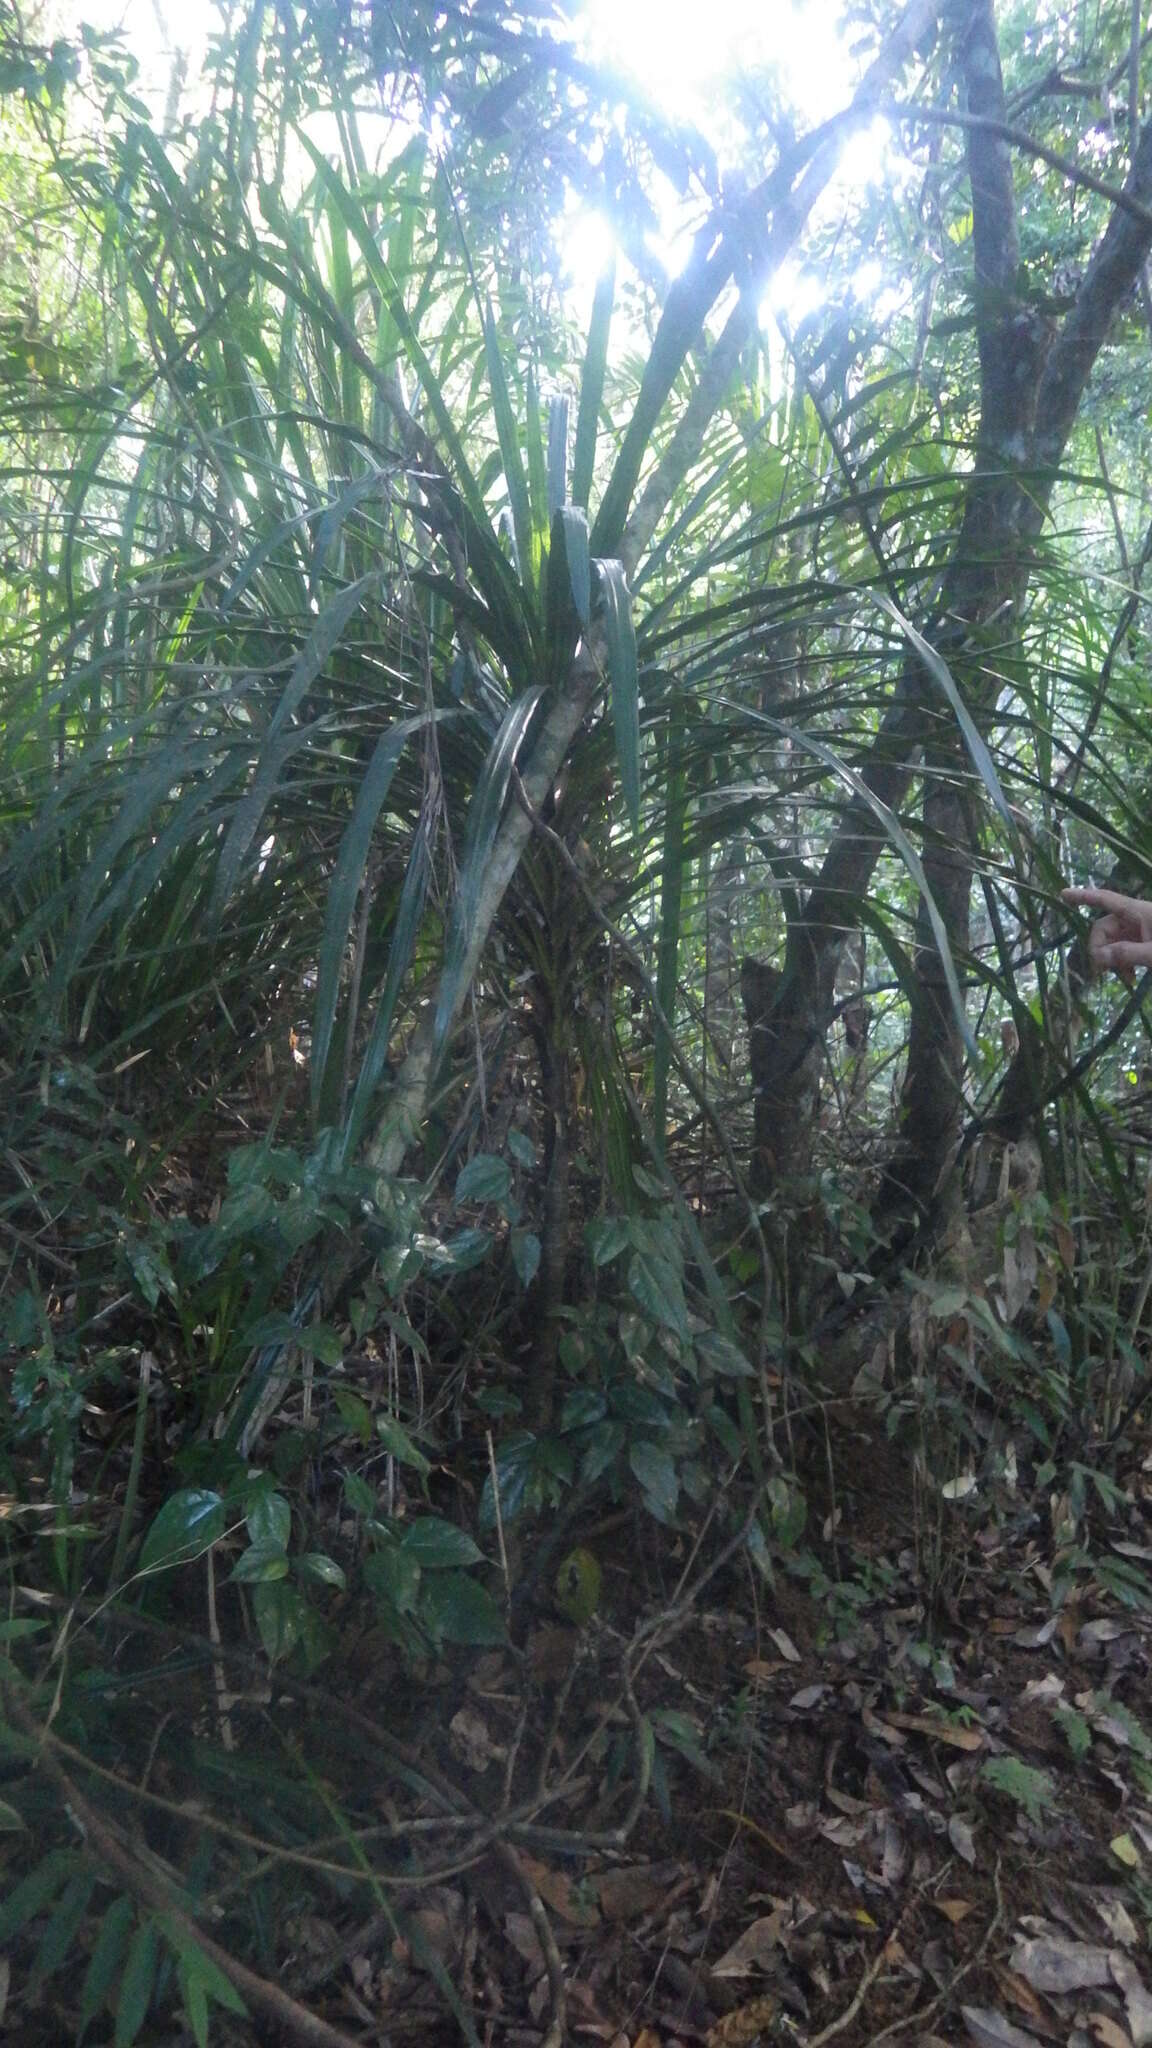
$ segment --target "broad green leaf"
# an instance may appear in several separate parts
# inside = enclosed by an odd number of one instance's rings
[[[502,1202],[508,1194],[511,1182],[510,1170],[506,1161],[493,1154],[477,1153],[467,1162],[458,1175],[455,1190],[456,1202]]]
[[[415,1608],[422,1582],[422,1575],[419,1563],[396,1542],[387,1542],[364,1560],[363,1579],[369,1589],[380,1596],[401,1615],[411,1613]]]
[[[346,1587],[346,1575],[342,1567],[326,1553],[309,1552],[299,1555],[294,1561],[294,1568],[299,1577],[342,1590]]]
[[[422,1516],[410,1524],[401,1539],[404,1552],[424,1569],[466,1566],[483,1560],[482,1554],[472,1538],[454,1524],[436,1516]]]
[[[289,1655],[300,1640],[306,1605],[298,1591],[287,1581],[280,1579],[254,1584],[252,1592],[252,1604],[262,1645],[270,1661],[274,1663]]]
[[[283,1495],[262,1486],[246,1503],[246,1525],[250,1541],[253,1545],[271,1547],[281,1550],[286,1549],[291,1531],[291,1505]]]
[[[523,1286],[528,1287],[538,1272],[541,1256],[541,1245],[539,1237],[532,1231],[525,1229],[514,1229],[510,1235],[510,1246],[514,1267]]]
[[[660,1520],[670,1520],[674,1514],[679,1494],[679,1484],[672,1456],[667,1450],[646,1442],[632,1443],[629,1452],[629,1462],[632,1471],[644,1490],[647,1504]]]
[[[169,1568],[201,1555],[222,1537],[225,1525],[224,1505],[220,1494],[208,1489],[182,1489],[168,1499],[155,1517],[144,1539],[138,1565],[139,1572],[150,1572]]]
[[[254,1544],[240,1556],[230,1576],[230,1583],[267,1584],[287,1578],[289,1571],[289,1561],[285,1550],[273,1544]]]
[[[376,1418],[376,1432],[388,1452],[400,1462],[424,1477],[432,1470],[430,1461],[412,1440],[408,1433],[394,1417],[384,1414]]]
[[[435,1639],[472,1645],[502,1644],[507,1638],[506,1624],[500,1609],[484,1588],[464,1572],[443,1571],[425,1580],[420,1607],[420,1618]]]

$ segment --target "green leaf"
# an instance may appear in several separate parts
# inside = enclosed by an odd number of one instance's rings
[[[640,787],[640,739],[637,653],[630,595],[622,565],[617,560],[598,560],[594,563],[606,645],[614,730],[625,805],[634,831],[639,831]]]
[[[629,1289],[650,1318],[676,1334],[688,1338],[687,1317],[679,1275],[667,1261],[635,1254],[629,1263],[627,1276]]]
[[[153,1993],[156,1975],[158,1940],[156,1924],[149,1918],[138,1926],[129,1946],[119,1990],[113,2048],[131,2048],[147,2016]]]
[[[256,771],[250,784],[234,810],[220,850],[210,913],[218,916],[233,895],[244,860],[258,832],[285,761],[302,742],[303,734],[292,725],[303,699],[326,666],[350,621],[370,591],[379,585],[379,571],[373,571],[337,593],[319,615],[298,658],[263,737]]]
[[[291,1506],[283,1494],[263,1488],[253,1491],[246,1499],[246,1525],[250,1541],[253,1545],[285,1550],[288,1544],[291,1527]]]
[[[93,1870],[80,1870],[72,1877],[57,1903],[42,1936],[33,1966],[31,1982],[39,1985],[53,1976],[70,1957],[97,1881]]]
[[[597,280],[582,373],[573,456],[572,497],[575,504],[587,510],[594,476],[599,416],[603,396],[616,277],[614,252]]]
[[[254,1584],[252,1594],[252,1604],[263,1649],[272,1663],[288,1656],[299,1642],[308,1610],[300,1594],[292,1585],[281,1579]]]
[[[984,1781],[1009,1797],[1026,1812],[1031,1820],[1038,1821],[1045,1813],[1056,1810],[1057,1802],[1052,1781],[1045,1771],[1025,1764],[1015,1757],[1003,1756],[987,1759],[980,1769]]]
[[[535,585],[539,569],[528,491],[524,476],[519,443],[493,310],[490,302],[485,305],[482,316],[484,341],[494,418],[511,509],[521,579],[529,590]]]
[[[472,1538],[454,1524],[436,1516],[422,1516],[408,1526],[401,1540],[404,1553],[426,1569],[466,1566],[483,1560],[482,1554]]]
[[[309,1552],[299,1555],[295,1560],[295,1569],[298,1576],[342,1590],[346,1587],[346,1575],[340,1564],[325,1553]]]
[[[167,1569],[201,1555],[221,1538],[225,1525],[224,1503],[219,1493],[206,1489],[182,1489],[166,1501],[151,1524],[141,1550],[138,1569],[143,1573]]]
[[[384,1414],[378,1416],[376,1422],[376,1432],[388,1451],[402,1464],[414,1470],[424,1477],[431,1471],[431,1464],[428,1458],[422,1453],[402,1426],[394,1417]]]
[[[420,719],[409,719],[380,739],[358,790],[351,817],[342,840],[329,890],[317,964],[310,1084],[314,1111],[319,1109],[324,1093],[348,938],[358,896],[366,884],[367,865],[373,836],[403,749],[410,735],[425,723]]]
[[[130,1898],[122,1896],[113,1901],[105,1914],[92,1950],[81,1994],[79,2014],[79,2036],[81,2040],[91,2023],[104,2012],[114,1982],[120,1972],[135,1914],[134,1904]]]
[[[374,1424],[372,1410],[362,1398],[349,1389],[336,1387],[332,1392],[338,1414],[346,1426],[353,1431],[363,1445],[369,1444],[372,1440]]]
[[[505,1200],[511,1184],[510,1169],[506,1161],[493,1154],[477,1153],[467,1162],[458,1175],[455,1190],[455,1198],[458,1203],[467,1201],[484,1202]]]
[[[241,1995],[229,1978],[188,1929],[173,1915],[166,1914],[159,1917],[158,1924],[167,1942],[178,1957],[189,1979],[194,1981],[207,1996],[237,2016],[247,2016],[248,2009]]]
[[[420,1619],[435,1639],[479,1646],[504,1643],[507,1638],[503,1615],[491,1597],[478,1582],[463,1572],[445,1571],[425,1580],[420,1607]]]
[[[535,1233],[526,1229],[514,1229],[510,1236],[510,1247],[514,1267],[521,1282],[526,1287],[530,1285],[539,1268],[541,1256],[541,1241]]]
[[[585,1239],[595,1267],[601,1267],[610,1263],[633,1242],[628,1220],[618,1216],[601,1216],[592,1219],[585,1227]]]
[[[679,1484],[673,1459],[667,1450],[646,1441],[631,1444],[629,1451],[629,1462],[632,1471],[644,1490],[647,1505],[659,1521],[668,1521],[674,1515],[679,1493]]]
[[[273,1544],[252,1545],[240,1556],[230,1576],[229,1583],[269,1584],[287,1578],[289,1571],[289,1560],[285,1550]]]
[[[508,1150],[519,1164],[527,1170],[534,1168],[536,1161],[536,1149],[531,1140],[525,1133],[514,1130],[509,1132],[507,1140]]]
[[[465,992],[482,897],[516,759],[543,693],[538,687],[526,691],[509,709],[486,759],[469,808],[467,834],[446,945],[434,1029],[435,1054],[437,1058]]]
[[[401,1615],[412,1613],[423,1581],[420,1566],[398,1543],[387,1542],[364,1560],[363,1579],[370,1590],[381,1597]]]
[[[28,1876],[0,1902],[0,1954],[4,1951],[28,1921],[45,1908],[76,1870],[76,1858],[70,1851],[54,1850],[48,1853]]]

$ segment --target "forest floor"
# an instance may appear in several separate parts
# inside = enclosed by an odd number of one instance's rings
[[[930,1500],[874,1421],[842,1409],[811,1481],[808,1531],[770,1574],[754,1567],[741,1534],[724,1544],[704,1511],[682,1529],[662,1527],[638,1507],[574,1533],[599,1559],[603,1589],[593,1618],[573,1628],[541,1596],[504,1645],[454,1649],[413,1668],[352,1599],[332,1610],[340,1647],[304,1681],[220,1629],[202,1591],[176,1616],[53,1600],[13,1581],[15,1614],[67,1608],[71,1658],[91,1656],[106,1714],[87,1755],[58,1737],[44,1681],[35,1718],[63,1811],[100,1855],[107,1830],[140,1871],[137,1902],[199,1870],[201,1924],[226,1951],[252,1954],[252,1924],[232,1916],[258,1879],[274,1886],[258,1979],[292,2001],[280,2016],[248,1995],[249,2020],[212,2006],[212,2042],[470,2043],[472,2048],[677,2048],[974,2041],[981,2048],[1137,2048],[1152,2042],[1152,1699],[1148,1690],[1152,1619],[1134,1589],[1152,1554],[1152,1450],[1137,1443],[1074,1515],[1068,1494],[1013,1485]],[[0,2036],[36,2048],[76,2040],[78,1977],[31,1969],[20,1950],[7,1977]],[[154,2013],[136,2039],[168,2048],[192,2041],[186,2021]],[[26,1867],[27,1836],[5,1835],[0,1902]],[[83,2038],[113,2041],[111,2005]]]
[[[420,1934],[451,1973],[483,2042],[600,2041],[612,2048],[749,2048],[752,2043],[974,2042],[988,2048],[1057,2041],[1073,2048],[1135,2048],[1152,2041],[1149,1948],[1152,1902],[1152,1715],[1149,1711],[1149,1615],[1124,1603],[1089,1567],[1054,1612],[1051,1566],[1067,1535],[1059,1498],[1009,1517],[973,1496],[927,1534],[901,1459],[864,1433],[845,1475],[827,1576],[713,1579],[687,1607],[668,1597],[668,1533],[630,1521],[603,1541],[603,1613],[578,1635],[545,1621],[529,1631],[522,1658],[491,1650],[451,1681],[439,1709],[433,1682],[418,1715],[450,1769],[490,1811],[535,1723],[548,1722],[551,1749],[538,1774],[560,1788],[550,1807],[557,1834],[441,1885],[417,1909]],[[383,2041],[445,2038],[443,2006],[428,1970],[403,1936],[344,1953],[344,1991],[330,1981],[333,2015]],[[657,1738],[652,1792],[625,1846],[604,1846],[606,1802],[587,1731],[628,1721],[619,1678],[622,1669]],[[1128,1475],[1098,1541],[1116,1558],[1152,1559],[1152,1454]]]

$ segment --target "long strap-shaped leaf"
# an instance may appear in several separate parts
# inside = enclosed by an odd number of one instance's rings
[[[891,599],[880,592],[872,592],[873,600],[892,618],[942,692],[954,712],[970,756],[992,802],[1014,843],[1019,839],[1017,822],[1007,802],[989,750],[942,656],[912,625]]]
[[[445,950],[445,957],[434,1027],[433,1060],[437,1059],[457,1008],[473,924],[480,900],[485,875],[503,813],[514,764],[543,692],[539,687],[525,692],[508,711],[485,762],[470,806],[467,836]]]
[[[421,344],[407,312],[399,285],[378,251],[370,226],[351,194],[304,131],[297,126],[297,134],[316,171],[320,184],[342,217],[359,248],[371,280],[387,309],[422,389],[443,446],[450,457],[457,482],[472,515],[483,525],[488,524],[483,498],[444,396],[440,381]]]
[[[385,1074],[393,1016],[399,993],[412,958],[426,899],[431,864],[428,840],[423,829],[418,829],[409,859],[392,933],[386,977],[339,1142],[339,1156],[342,1162],[353,1156]]]
[[[403,749],[411,735],[427,722],[421,716],[400,722],[380,739],[361,782],[350,819],[343,837],[329,891],[319,951],[311,1060],[311,1091],[314,1110],[322,1101],[338,1001],[341,969],[357,898],[362,887],[373,834]]]
[[[640,741],[637,655],[631,601],[622,564],[615,560],[596,560],[595,565],[602,608],[614,728],[624,799],[634,831],[639,829],[640,779]]]
[[[306,643],[293,666],[290,678],[271,720],[251,788],[239,806],[221,851],[213,893],[212,912],[222,911],[234,888],[244,859],[258,829],[282,765],[284,729],[325,666],[349,622],[366,595],[379,583],[379,573],[374,571],[339,592],[320,613]]]
[[[599,416],[604,388],[610,329],[615,293],[615,260],[614,255],[597,279],[581,380],[573,458],[572,497],[575,504],[587,510],[593,481]]]
[[[920,859],[896,816],[868,786],[860,775],[837,756],[831,747],[794,726],[761,713],[746,711],[744,717],[757,724],[761,724],[811,753],[832,774],[847,785],[873,814],[898,853],[922,898],[940,958],[945,980],[960,1034],[970,1057],[975,1061],[979,1059],[978,1049],[969,1024],[945,926],[932,894]]]

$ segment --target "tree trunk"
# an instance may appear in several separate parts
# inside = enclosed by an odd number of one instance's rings
[[[1143,129],[1124,190],[1137,209],[1116,208],[1086,272],[1075,303],[1056,332],[1016,298],[1018,258],[1009,146],[985,126],[968,130],[978,293],[981,405],[978,464],[965,490],[962,518],[936,613],[924,636],[944,655],[978,725],[986,726],[1001,685],[997,655],[1020,609],[1052,488],[1093,365],[1117,310],[1138,279],[1152,243],[1152,126]],[[979,805],[956,794],[971,786],[974,769],[928,666],[911,649],[860,779],[866,792],[847,807],[808,899],[790,921],[784,976],[758,1019],[753,1184],[762,1194],[784,1176],[794,1182],[809,1172],[824,1040],[832,1014],[837,965],[887,838],[883,814],[902,805],[922,756],[930,764],[925,793],[925,868],[952,948],[967,949],[970,886],[977,848]],[[902,1140],[884,1192],[888,1210],[931,1200],[954,1143],[962,1105],[962,1044],[923,914],[918,965],[921,999],[914,1006],[909,1066],[902,1108]],[[992,0],[964,0],[958,20],[959,51],[972,112],[1002,122],[1003,102]]]

